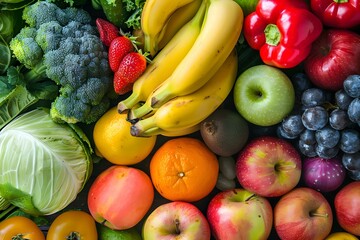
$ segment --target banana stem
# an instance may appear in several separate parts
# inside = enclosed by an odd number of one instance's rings
[[[157,127],[156,123],[153,117],[148,117],[150,118],[147,118],[140,120],[133,125],[131,127],[130,132],[132,136],[142,136],[143,133],[149,130]]]
[[[141,106],[137,108],[133,108],[129,111],[128,118],[131,120],[139,119],[151,113],[155,112],[153,108],[150,106],[148,100],[146,103]]]
[[[119,102],[117,108],[119,113],[125,112],[123,111],[133,108],[138,102],[139,104],[140,99],[140,95],[138,93],[132,92],[132,94],[127,98]]]

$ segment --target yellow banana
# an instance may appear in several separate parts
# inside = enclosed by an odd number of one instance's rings
[[[181,129],[179,129],[171,131],[166,131],[160,128],[156,127],[148,130],[142,133],[143,138],[144,137],[148,137],[156,135],[162,135],[168,137],[176,137],[183,136],[194,133],[200,130],[200,123],[198,124],[187,128]]]
[[[158,42],[159,40],[158,47],[159,50],[163,49],[166,45],[181,28],[183,26],[194,17],[194,16],[197,12],[203,0],[194,0],[194,1],[176,10],[171,16],[167,22],[164,28],[160,31]]]
[[[156,111],[152,116],[140,120],[131,126],[131,134],[134,136],[142,136],[142,134],[150,129],[159,128],[167,132],[189,128],[198,124],[205,119],[220,106],[229,94],[233,86],[237,76],[238,62],[236,51],[233,50],[221,67],[203,87],[196,91],[188,95],[183,96],[179,96],[170,100],[159,108]]]
[[[144,45],[145,51],[150,52],[151,56],[154,56],[158,50],[157,47],[159,35],[161,31],[165,26],[168,20],[173,13],[178,9],[194,1],[195,0],[146,0],[142,11],[141,22],[141,28],[144,34]]]
[[[177,96],[183,96],[195,91],[203,86],[216,72],[234,48],[242,30],[243,22],[243,12],[240,6],[234,0],[203,0],[209,2],[202,29],[196,41],[188,53],[176,68],[169,78],[168,78],[155,89],[147,99],[144,105],[139,108],[132,111],[134,118],[140,118],[151,112],[165,103],[169,100]]]
[[[139,101],[145,101],[152,91],[161,83],[170,76],[176,67],[189,51],[199,35],[202,23],[205,13],[205,4],[202,4],[195,16],[179,30],[166,46],[159,52],[147,67],[144,73],[135,82],[133,86],[131,95],[118,103],[118,108],[119,112],[133,108]]]

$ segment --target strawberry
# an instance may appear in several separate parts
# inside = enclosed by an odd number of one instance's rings
[[[114,89],[117,94],[124,94],[132,90],[132,86],[137,79],[142,75],[145,70],[147,66],[147,60],[146,56],[141,53],[136,51],[137,52],[131,52],[126,55],[122,60],[118,69],[114,75]]]
[[[105,46],[109,47],[112,40],[119,36],[120,34],[120,32],[118,28],[113,24],[101,18],[97,18],[96,20],[96,24],[100,37],[100,39]]]
[[[119,36],[112,41],[109,47],[108,54],[109,64],[112,71],[115,72],[118,70],[120,64],[123,59],[128,53],[136,51],[135,50],[135,48],[130,38],[126,36]]]

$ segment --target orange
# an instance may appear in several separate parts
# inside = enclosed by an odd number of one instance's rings
[[[145,137],[135,137],[130,134],[131,123],[126,120],[127,116],[127,113],[118,113],[117,107],[113,107],[104,114],[95,124],[93,132],[93,137],[95,145],[96,151],[99,155],[103,157],[113,164],[122,165],[132,165],[140,162],[146,158],[151,152],[155,145],[157,136]]]
[[[164,198],[173,201],[183,201],[192,202],[197,201],[207,196],[214,188],[217,182],[219,167],[218,161],[216,155],[201,141],[197,139],[188,137],[180,137],[168,140],[157,149],[150,162],[150,175],[155,188]]]

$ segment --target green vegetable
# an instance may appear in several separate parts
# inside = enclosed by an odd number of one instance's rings
[[[141,29],[141,18],[142,10],[144,6],[145,2],[145,0],[124,0],[125,3],[126,1],[127,7],[127,11],[131,13],[131,14],[127,20],[125,22],[128,28],[133,29]]]
[[[118,27],[123,29],[126,25],[125,26],[125,22],[129,16],[129,12],[126,11],[126,7],[122,0],[100,0],[99,2],[108,21],[112,23]]]
[[[0,35],[0,74],[1,74],[5,73],[7,69],[10,65],[11,61],[11,52],[9,47],[7,43],[4,38]]]
[[[136,29],[141,29],[141,17],[142,9],[145,3],[145,0],[92,0],[91,3],[93,8],[97,10],[102,9],[108,21],[112,23],[123,30]]]
[[[55,213],[63,209],[73,201],[84,186],[90,175],[92,170],[91,154],[93,153],[90,143],[83,132],[77,126],[70,124],[60,124],[52,121],[48,109],[35,109],[26,113],[20,115],[3,128],[0,132],[0,195],[12,204],[18,207],[23,211],[32,215],[45,215]]]
[[[45,0],[52,3],[54,3],[59,6],[62,7],[76,7],[85,5],[87,2],[87,0]]]
[[[0,129],[4,126],[24,110],[38,102],[40,100],[54,100],[58,94],[58,86],[52,81],[46,78],[45,77],[45,68],[40,65],[29,71],[21,72],[22,68],[11,66],[7,69],[6,75],[0,77]]]
[[[114,96],[112,84],[112,73],[109,67],[107,53],[106,49],[99,38],[97,30],[95,26],[91,25],[91,16],[85,10],[78,8],[69,8],[61,9],[55,4],[43,1],[40,1],[24,8],[23,17],[27,25],[10,41],[10,48],[17,60],[27,68],[33,70],[31,79],[35,79],[37,73],[39,78],[48,78],[55,82],[59,87],[59,95],[52,103],[50,112],[54,121],[60,122],[75,123],[80,122],[89,124],[94,122],[100,118],[107,110],[110,106],[110,100]]]

